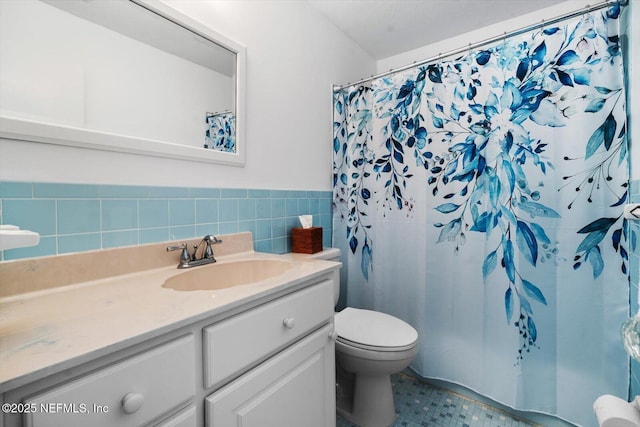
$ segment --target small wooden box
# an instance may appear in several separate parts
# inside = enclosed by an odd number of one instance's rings
[[[292,252],[310,254],[322,251],[323,250],[322,227],[312,227],[310,228],[292,228]]]

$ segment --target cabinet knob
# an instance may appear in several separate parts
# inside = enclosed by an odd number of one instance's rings
[[[123,397],[121,402],[123,411],[128,414],[134,413],[142,407],[144,400],[143,394],[130,392]]]
[[[334,330],[329,333],[329,339],[333,340],[331,341],[336,341],[338,337],[338,335],[336,331]]]
[[[283,320],[283,325],[288,329],[293,329],[295,325],[295,319],[290,317],[288,317]]]

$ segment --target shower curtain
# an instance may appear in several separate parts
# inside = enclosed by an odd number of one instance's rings
[[[619,34],[619,6],[615,6],[504,40],[492,46],[334,92],[334,244],[342,249],[349,306],[380,310],[404,319],[419,331],[419,352],[411,367],[422,376],[460,384],[513,408],[548,413],[584,426],[597,426],[591,405],[601,393],[627,397],[629,369],[620,336],[620,325],[629,315],[629,279],[627,271],[627,225],[621,214],[629,182],[624,83]]]

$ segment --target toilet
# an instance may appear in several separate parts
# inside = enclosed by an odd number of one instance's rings
[[[381,312],[348,307],[334,315],[336,338],[336,394],[338,415],[361,427],[387,427],[394,423],[396,415],[390,376],[405,369],[416,355],[418,333],[413,327],[398,318]],[[330,248],[308,256],[314,259],[340,261],[340,249]],[[337,283],[334,301],[337,305],[340,289],[339,282]]]

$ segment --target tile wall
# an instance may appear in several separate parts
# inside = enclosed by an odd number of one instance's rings
[[[629,221],[629,236],[628,234],[629,258],[630,288],[630,314],[633,315],[639,312],[638,298],[640,283],[640,221]],[[631,358],[631,368],[630,397],[632,400],[634,396],[640,395],[640,362]],[[635,180],[631,182],[630,191],[630,203],[640,203],[640,180]]]
[[[634,119],[638,117],[637,105],[637,97],[632,97],[639,86],[633,77],[638,75],[640,68],[640,62],[635,54],[637,47],[631,48],[636,44],[637,36],[633,36],[634,32],[631,25],[639,14],[638,4],[630,2],[629,7],[623,8],[623,19],[621,19],[621,30],[625,59],[624,64],[626,80],[628,115],[628,135],[631,166],[631,177],[639,177],[640,170],[636,170],[639,161],[637,157],[640,153],[637,147],[640,143],[637,139],[639,134]],[[640,221],[630,221],[628,232],[629,271],[630,279],[630,316],[635,315],[640,309],[638,304],[640,280]],[[640,362],[630,358],[630,400],[640,393]],[[629,203],[640,203],[640,179],[630,181]]]
[[[0,216],[2,224],[13,224],[39,233],[41,237],[39,246],[2,251],[1,260],[25,258],[193,238],[209,234],[225,234],[249,231],[253,233],[255,251],[285,253],[291,250],[291,228],[299,226],[298,215],[311,214],[315,225],[323,227],[323,242],[325,246],[331,246],[332,222],[332,191],[314,191],[253,189],[201,188],[75,184],[0,181]]]

